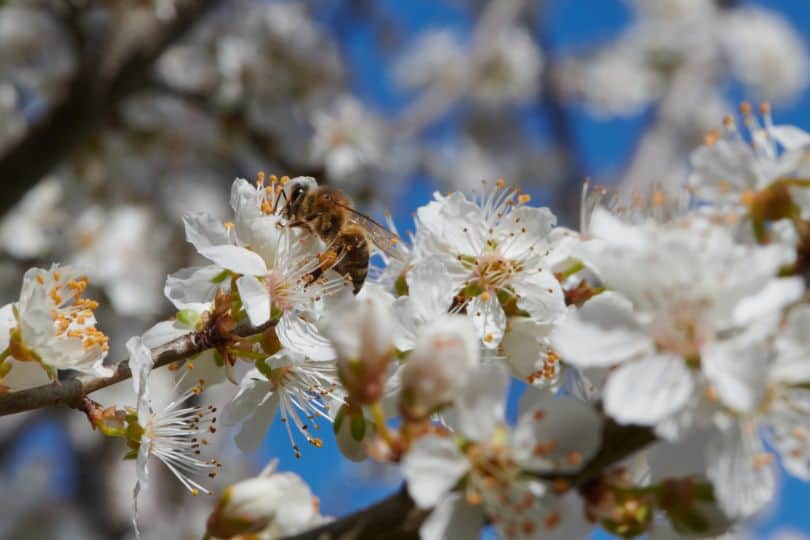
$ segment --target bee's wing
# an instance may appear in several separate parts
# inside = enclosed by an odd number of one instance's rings
[[[347,217],[349,222],[359,226],[365,230],[373,244],[387,255],[402,262],[407,262],[409,257],[409,252],[403,243],[402,239],[372,219],[347,206],[342,205],[347,211]]]

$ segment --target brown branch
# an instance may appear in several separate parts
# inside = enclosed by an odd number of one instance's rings
[[[0,176],[3,180],[3,193],[0,199],[0,216],[18,201],[30,187],[64,160],[91,135],[101,128],[121,100],[146,84],[153,63],[170,44],[181,37],[193,24],[215,4],[218,0],[181,0],[176,3],[176,16],[167,21],[160,20],[152,13],[140,8],[117,14],[120,22],[115,28],[108,29],[109,39],[102,37],[101,33],[92,36],[78,35],[75,45],[80,62],[72,81],[61,99],[18,141],[11,146],[0,158]]]
[[[116,364],[112,375],[104,377],[81,376],[63,381],[57,381],[50,384],[10,393],[0,398],[0,416],[8,415],[53,406],[65,406],[83,410],[85,398],[88,394],[130,378],[132,374],[126,359]],[[211,338],[207,329],[185,335],[152,350],[154,369],[174,362],[184,360],[213,347],[224,338],[216,336]],[[235,329],[233,334],[244,337],[260,333],[273,325],[272,321],[258,327],[240,326]]]
[[[366,508],[319,527],[303,533],[287,537],[283,540],[419,540],[419,528],[430,512],[417,508],[404,486],[398,492]],[[597,476],[602,472],[655,441],[655,437],[651,429],[637,426],[622,426],[607,418],[603,431],[601,449],[586,465],[580,472],[569,475],[540,475],[543,479],[549,481],[562,488],[569,489],[580,487]]]

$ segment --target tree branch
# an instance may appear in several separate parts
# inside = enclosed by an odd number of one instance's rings
[[[179,0],[176,4],[176,15],[168,21],[159,20],[156,15],[141,8],[118,14],[119,24],[110,31],[111,38],[105,48],[98,36],[78,36],[76,45],[80,61],[72,81],[62,98],[18,141],[10,147],[0,159],[0,176],[4,183],[0,206],[0,216],[14,205],[30,187],[65,159],[91,135],[101,127],[122,99],[143,86],[147,81],[151,66],[167,46],[182,36],[218,0]]]
[[[50,384],[10,393],[0,398],[0,416],[53,406],[66,406],[82,410],[84,399],[88,394],[130,378],[132,374],[127,359],[116,364],[112,375],[105,377],[80,376],[63,381],[57,381]],[[206,329],[183,336],[151,350],[155,369],[188,358],[213,347],[219,341],[226,338],[216,336],[212,339],[206,337]],[[271,321],[259,327],[238,326],[232,334],[242,337],[258,334],[274,325],[276,321]]]
[[[304,533],[287,537],[283,540],[419,540],[419,528],[430,512],[418,508],[408,494],[405,485],[398,492],[366,508]],[[602,444],[600,450],[586,465],[580,472],[568,475],[539,475],[543,479],[553,483],[557,487],[565,490],[578,488],[594,478],[607,469],[640,450],[655,441],[655,436],[649,428],[634,426],[622,426],[610,419],[606,419],[602,435]]]

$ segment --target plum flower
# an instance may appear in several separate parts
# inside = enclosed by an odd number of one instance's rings
[[[97,302],[82,297],[88,282],[80,270],[74,267],[53,265],[50,270],[32,268],[25,273],[19,303],[4,308],[6,329],[3,339],[9,339],[2,353],[2,359],[13,358],[18,370],[22,362],[36,362],[53,378],[58,369],[72,369],[99,376],[109,375],[110,370],[102,365],[109,348],[107,336],[95,327],[96,320],[93,311],[98,306]],[[10,309],[13,314],[14,322],[8,317]],[[11,369],[12,364],[8,363],[4,369]]]
[[[318,448],[322,445],[322,441],[310,432],[319,428],[318,419],[332,421],[330,405],[342,401],[342,391],[339,387],[335,365],[331,362],[314,361],[286,350],[282,351],[264,360],[257,362],[257,368],[251,370],[243,378],[238,392],[223,410],[222,420],[224,425],[233,425],[242,422],[242,426],[236,437],[236,443],[244,452],[252,452],[257,449],[273,420],[279,414],[286,429],[295,455],[300,458],[300,449],[296,443],[290,426],[291,422],[306,440]]]
[[[250,322],[255,326],[261,326],[272,318],[277,321],[275,330],[281,343],[291,350],[317,360],[334,359],[334,350],[318,332],[314,324],[326,298],[350,287],[347,281],[334,272],[326,271],[316,280],[310,275],[322,266],[318,251],[320,244],[316,237],[287,226],[277,211],[280,191],[275,185],[254,187],[243,180],[237,180],[233,186],[231,200],[235,213],[235,223],[226,225],[204,214],[191,214],[184,218],[187,238],[202,256],[214,263],[209,266],[181,271],[167,282],[167,294],[180,307],[211,301],[218,287],[229,288],[234,284]]]
[[[498,181],[492,190],[488,188],[476,203],[458,192],[438,199],[417,210],[417,230],[414,249],[417,266],[433,258],[443,264],[453,285],[451,290],[460,297],[457,310],[463,306],[476,327],[485,347],[495,349],[500,343],[506,327],[505,305],[512,311],[523,310],[538,324],[554,323],[566,310],[560,284],[545,264],[545,259],[553,247],[549,236],[556,219],[548,209],[528,207],[529,195],[520,195],[516,189],[506,188],[504,181]]]
[[[758,380],[762,378],[767,367],[766,337],[775,331],[781,309],[803,294],[801,280],[776,278],[780,267],[792,257],[789,249],[783,246],[745,246],[736,244],[728,230],[698,220],[685,224],[658,225],[650,222],[638,227],[627,226],[603,210],[595,211],[591,226],[595,239],[580,246],[582,259],[611,291],[592,298],[560,324],[552,334],[552,344],[564,360],[582,369],[619,366],[608,375],[604,390],[604,410],[621,424],[657,425],[660,436],[677,437],[678,414],[683,421],[695,411],[686,406],[700,402],[696,397],[709,396],[715,401],[738,410],[751,410],[759,399]]]
[[[206,445],[209,434],[216,431],[214,426],[216,409],[212,406],[205,408],[184,405],[188,400],[202,391],[201,386],[195,386],[179,395],[174,392],[168,402],[160,403],[152,399],[148,378],[153,366],[152,354],[143,338],[135,336],[126,343],[130,358],[133,387],[137,397],[137,407],[134,415],[127,415],[126,437],[136,459],[137,480],[134,488],[133,511],[133,525],[138,536],[138,501],[140,492],[148,486],[149,477],[148,464],[150,457],[155,457],[165,465],[185,488],[194,495],[211,492],[194,478],[198,475],[204,473],[213,478],[221,464],[215,459],[204,460],[200,456],[202,447]]]
[[[318,512],[318,500],[312,493],[308,485],[296,474],[290,472],[276,473],[277,460],[273,460],[259,475],[239,482],[226,488],[207,522],[207,533],[209,537],[226,539],[244,535],[256,535],[263,538],[267,536],[274,538],[294,534],[314,525],[324,519]]]
[[[716,419],[719,433],[710,441],[707,451],[707,475],[712,481],[719,501],[726,514],[733,517],[749,517],[773,499],[775,488],[775,472],[773,468],[773,456],[764,449],[760,436],[765,435],[779,455],[786,470],[791,474],[805,481],[810,480],[810,447],[807,443],[810,433],[810,404],[806,388],[810,380],[810,365],[807,354],[810,349],[810,305],[800,305],[790,311],[783,327],[774,339],[774,350],[767,374],[749,379],[748,383],[758,400],[753,408],[740,410],[727,407]],[[740,384],[732,379],[728,384]]]
[[[773,125],[768,106],[763,107],[764,126],[760,124],[752,113],[748,104],[742,106],[744,114],[744,122],[750,134],[748,142],[731,117],[727,117],[722,130],[709,134],[705,145],[694,151],[691,157],[693,172],[690,178],[690,183],[697,196],[712,203],[740,208],[751,205],[755,200],[757,193],[772,187],[781,178],[797,176],[797,172],[810,149],[810,134],[792,125]]]
[[[556,538],[569,540],[586,536],[590,527],[583,519],[575,497],[555,495],[546,485],[526,473],[575,472],[599,449],[601,431],[600,419],[590,407],[570,397],[557,397],[539,392],[526,400],[518,425],[511,434],[504,424],[504,397],[508,383],[508,375],[500,365],[486,364],[470,376],[469,383],[457,400],[459,427],[456,438],[431,434],[418,440],[404,458],[403,469],[410,495],[420,508],[435,508],[420,530],[423,540],[473,538],[488,516],[502,537],[527,539]],[[458,485],[462,486],[457,493],[452,490]]]

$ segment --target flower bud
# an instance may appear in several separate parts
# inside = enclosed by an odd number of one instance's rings
[[[292,473],[274,473],[276,462],[272,462],[258,477],[248,479],[230,486],[224,491],[207,522],[207,533],[210,537],[225,539],[242,535],[255,534],[271,526],[285,534],[295,533],[317,517],[316,501],[309,488],[300,477]]]
[[[470,370],[478,364],[480,357],[477,335],[474,327],[467,317],[455,315],[447,315],[437,319],[430,327],[425,327],[417,338],[417,342],[402,371],[401,389],[399,407],[404,417],[411,420],[420,420],[426,418],[440,406],[452,401],[458,392],[464,385]]]
[[[331,341],[337,354],[337,364],[339,377],[349,394],[349,398],[358,404],[371,404],[377,402],[382,397],[388,366],[394,355],[395,350],[392,343],[392,330],[393,322],[389,307],[381,295],[369,294],[361,298],[356,299],[342,316],[333,316],[324,329],[324,333]]]

